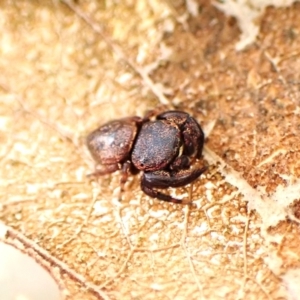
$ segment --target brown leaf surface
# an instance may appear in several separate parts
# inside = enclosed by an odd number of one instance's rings
[[[61,287],[64,299],[297,299],[299,294],[298,279],[300,275],[299,251],[300,133],[299,110],[300,88],[300,40],[299,3],[284,9],[269,8],[261,20],[261,31],[258,42],[242,52],[236,52],[234,46],[239,36],[237,24],[206,1],[201,1],[198,16],[189,16],[182,1],[123,1],[119,2],[81,1],[74,5],[52,1],[2,1],[1,20],[0,92],[1,188],[0,217],[6,230],[1,239],[28,253],[49,270]],[[95,167],[85,148],[84,139],[88,132],[106,121],[128,115],[141,115],[160,104],[190,112],[201,122],[208,136],[204,156],[210,166],[209,171],[191,186],[169,191],[187,197],[191,189],[196,207],[181,206],[150,199],[139,190],[139,176],[131,177],[122,204],[117,202],[119,174],[102,177],[96,182],[85,177]]]

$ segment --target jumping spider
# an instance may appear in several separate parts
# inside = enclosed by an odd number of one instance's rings
[[[111,121],[103,125],[88,135],[87,140],[87,146],[96,163],[103,168],[97,169],[92,175],[98,176],[108,174],[118,170],[122,169],[121,186],[121,194],[124,189],[124,185],[127,179],[129,171],[143,171],[141,182],[141,188],[143,192],[150,196],[164,201],[183,204],[187,204],[191,201],[176,199],[169,195],[159,192],[153,188],[159,188],[178,187],[187,185],[195,180],[207,169],[206,167],[190,169],[192,162],[201,156],[204,142],[204,134],[200,126],[195,119],[188,114],[182,111],[167,111],[157,115],[155,120],[151,122],[150,118],[153,113],[149,113],[143,118],[135,116]]]

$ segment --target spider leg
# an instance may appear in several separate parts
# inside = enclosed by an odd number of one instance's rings
[[[182,156],[178,156],[170,165],[169,168],[173,171],[184,169],[188,169],[190,166],[190,159],[189,157],[185,155],[180,155]]]
[[[141,189],[148,195],[154,198],[165,201],[170,202],[184,204],[189,204],[191,201],[177,199],[165,194],[155,190],[154,188],[159,188],[178,187],[186,185],[192,182],[200,176],[208,167],[203,167],[201,168],[192,170],[188,170],[170,171],[170,172],[163,170],[151,172],[144,172],[141,183]]]
[[[204,142],[204,134],[201,128],[194,118],[190,117],[186,120],[186,121],[183,127],[182,132],[184,144],[185,145],[184,149],[183,154],[187,155],[192,159],[196,158],[200,158],[202,153]]]
[[[121,172],[120,186],[119,201],[123,200],[122,199],[122,195],[124,191],[124,188],[125,184],[127,181],[130,169],[131,169],[131,162],[129,161],[127,161],[123,164]]]
[[[124,191],[124,187],[127,181],[129,173],[131,169],[131,163],[130,161],[126,161],[122,164],[121,173],[120,184],[119,201],[123,200],[122,199],[122,195]],[[89,174],[86,176],[90,178],[93,177],[97,177],[105,175],[110,174],[118,170],[120,170],[120,164],[113,164],[109,165],[101,166],[103,168],[99,169],[96,169],[94,173]]]
[[[180,204],[190,204],[191,202],[187,200],[183,200],[177,199],[153,189],[153,188],[146,185],[142,183],[141,185],[141,189],[142,189],[144,193],[153,198],[156,198],[163,201],[175,203]]]

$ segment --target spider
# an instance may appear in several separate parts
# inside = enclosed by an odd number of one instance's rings
[[[97,176],[108,174],[121,169],[122,173],[120,184],[121,188],[120,192],[124,192],[124,185],[128,177],[129,172],[143,171],[141,182],[141,188],[145,194],[157,199],[169,202],[184,204],[189,204],[191,201],[178,199],[156,190],[156,188],[163,189],[170,187],[178,187],[187,185],[197,179],[208,167],[204,167],[191,169],[190,167],[194,160],[201,157],[204,141],[204,134],[200,126],[195,119],[185,112],[181,111],[167,111],[157,115],[154,121],[150,120],[151,113],[148,113],[144,118],[133,116],[111,121],[101,126],[89,134],[87,138],[87,146],[97,165],[96,171],[90,175]]]

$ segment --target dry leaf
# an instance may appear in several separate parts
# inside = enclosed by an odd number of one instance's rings
[[[0,114],[1,166],[0,239],[30,255],[54,277],[65,299],[298,299],[299,266],[299,208],[300,176],[299,71],[299,3],[284,9],[269,8],[263,17],[259,42],[241,53],[234,51],[238,36],[238,27],[207,1],[196,2],[199,13],[189,17],[182,2],[140,1],[107,2],[87,1],[66,2],[48,1],[30,1],[16,2],[3,0],[0,16],[2,32],[0,39]],[[95,168],[85,146],[85,137],[94,128],[109,120],[130,115],[141,115],[160,104],[191,113],[203,126],[208,136],[203,157],[209,164],[209,170],[191,186],[167,191],[183,198],[191,193],[196,207],[182,206],[151,199],[142,193],[139,186],[139,175],[130,177],[122,204],[117,201],[120,177],[118,173],[91,180],[85,176]]]

